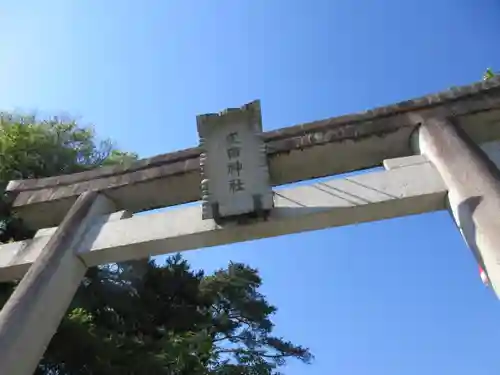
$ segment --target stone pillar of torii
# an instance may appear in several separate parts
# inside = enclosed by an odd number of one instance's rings
[[[104,168],[77,174],[34,180],[12,181],[6,190],[13,208],[25,223],[38,231],[33,239],[0,245],[0,281],[22,279],[0,314],[0,374],[29,375],[34,372],[88,268],[107,263],[127,261],[162,254],[433,211],[448,209],[494,292],[500,294],[500,106],[500,82],[498,78],[361,113],[323,120],[263,133],[259,101],[219,113],[198,116],[199,147],[142,160],[128,166]],[[274,186],[381,165],[385,168],[359,175],[274,191]],[[136,212],[176,205],[201,199],[201,205],[144,215],[133,216]]]

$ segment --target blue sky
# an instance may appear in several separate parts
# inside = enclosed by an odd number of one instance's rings
[[[149,156],[197,145],[195,115],[239,105],[258,98],[262,101],[264,128],[268,130],[366,109],[477,81],[488,66],[499,69],[500,4],[495,0],[389,0],[381,1],[339,0],[144,0],[140,1],[54,0],[1,0],[0,5],[1,28],[0,39],[0,108],[55,114],[68,113],[96,126],[99,136],[113,138],[121,148]],[[226,265],[229,260],[246,262],[260,270],[264,280],[263,291],[280,310],[275,318],[278,333],[311,348],[317,359],[311,367],[293,361],[285,370],[286,375],[309,374],[397,375],[430,374],[498,374],[500,363],[497,347],[500,337],[499,302],[480,282],[476,265],[447,214],[443,212],[208,249],[185,253],[194,266],[210,271]]]

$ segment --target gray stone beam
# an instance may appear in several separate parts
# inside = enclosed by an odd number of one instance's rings
[[[416,113],[427,115],[437,112],[446,112],[452,114],[459,125],[477,143],[500,139],[500,77],[451,90],[359,113],[327,119],[262,133],[261,136],[265,143],[271,183],[273,186],[382,165],[384,159],[408,156],[412,154],[409,138],[416,126],[410,115]],[[7,189],[12,196],[14,209],[34,229],[58,225],[77,197],[86,190],[103,191],[116,202],[118,208],[136,212],[200,200],[200,148],[192,148],[143,160],[128,166],[102,168],[82,173],[34,180],[12,181]]]
[[[411,165],[422,164],[428,162],[429,160],[425,155],[420,154],[407,157],[397,158],[384,160],[383,165],[386,170],[391,170],[393,169]],[[492,141],[480,145],[480,147],[486,154],[491,161],[500,169],[500,141]]]
[[[179,208],[147,215],[138,215],[131,218],[109,222],[103,225],[94,225],[83,240],[84,247],[90,250],[79,253],[87,266],[138,259],[150,256],[277,236],[332,227],[366,222],[445,209],[445,199],[447,191],[439,175],[430,162],[389,170],[373,172],[351,177],[275,191],[275,207],[266,221],[257,221],[238,224],[217,225],[213,220],[202,220],[201,205],[184,208]],[[29,240],[0,246],[0,281],[21,277],[40,255],[50,239],[52,228]]]

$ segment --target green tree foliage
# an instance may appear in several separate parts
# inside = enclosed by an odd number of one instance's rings
[[[178,255],[169,257],[161,267],[153,262],[137,261],[89,269],[68,311],[41,362],[37,374],[42,375],[114,375],[156,374],[183,375],[276,375],[289,358],[295,358],[308,363],[312,358],[308,349],[293,344],[272,334],[274,328],[271,318],[276,310],[259,291],[262,282],[257,271],[245,265],[232,263],[211,275],[192,270],[187,262]],[[3,114],[0,124],[0,187],[4,188],[10,180],[51,176],[82,171],[106,165],[131,162],[137,155],[117,151],[109,141],[97,142],[92,128],[79,126],[75,121],[56,119],[41,122],[33,116],[18,116]],[[28,238],[33,234],[28,232],[9,210],[8,199],[4,197],[0,213],[0,243]],[[0,306],[4,303],[16,283],[0,283]]]
[[[296,357],[308,363],[312,358],[308,350],[272,335],[273,325],[269,317],[277,310],[258,292],[262,282],[256,270],[242,264],[230,263],[228,267],[206,277],[201,271],[194,272],[179,254],[168,259],[162,267],[149,262],[144,276],[140,278],[119,277],[124,270],[118,267],[109,267],[91,270],[79,292],[72,308],[52,342],[43,361],[40,374],[47,374],[49,369],[72,374],[161,374],[184,375],[192,374],[233,375],[265,375],[278,374],[278,370],[289,358]],[[86,372],[89,367],[93,372]]]
[[[484,74],[483,76],[483,80],[487,80],[492,78],[496,76],[497,73],[494,73],[492,69],[490,68],[488,68]]]
[[[42,121],[38,121],[35,116],[14,115],[7,113],[0,113],[0,191],[3,191],[10,180],[46,177],[83,171],[112,163],[127,163],[137,158],[137,154],[125,153],[114,149],[113,144],[107,140],[96,142],[94,132],[91,127],[80,127],[75,121],[58,118]],[[8,204],[5,196],[0,203],[0,242],[6,242],[10,240],[20,240],[26,238],[29,234],[9,211]]]

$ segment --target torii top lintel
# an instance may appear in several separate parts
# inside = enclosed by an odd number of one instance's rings
[[[442,92],[358,113],[316,121],[261,133],[261,137],[266,145],[271,182],[273,186],[378,166],[386,159],[411,155],[410,135],[417,125],[411,114],[432,115],[435,111],[449,115],[478,143],[500,139],[500,76],[466,86],[452,88]],[[200,147],[195,147],[140,160],[128,166],[105,167],[80,173],[38,179],[10,181],[6,190],[11,197],[14,210],[34,229],[57,226],[78,196],[88,190],[101,191],[114,200],[118,208],[136,212],[200,200]]]

